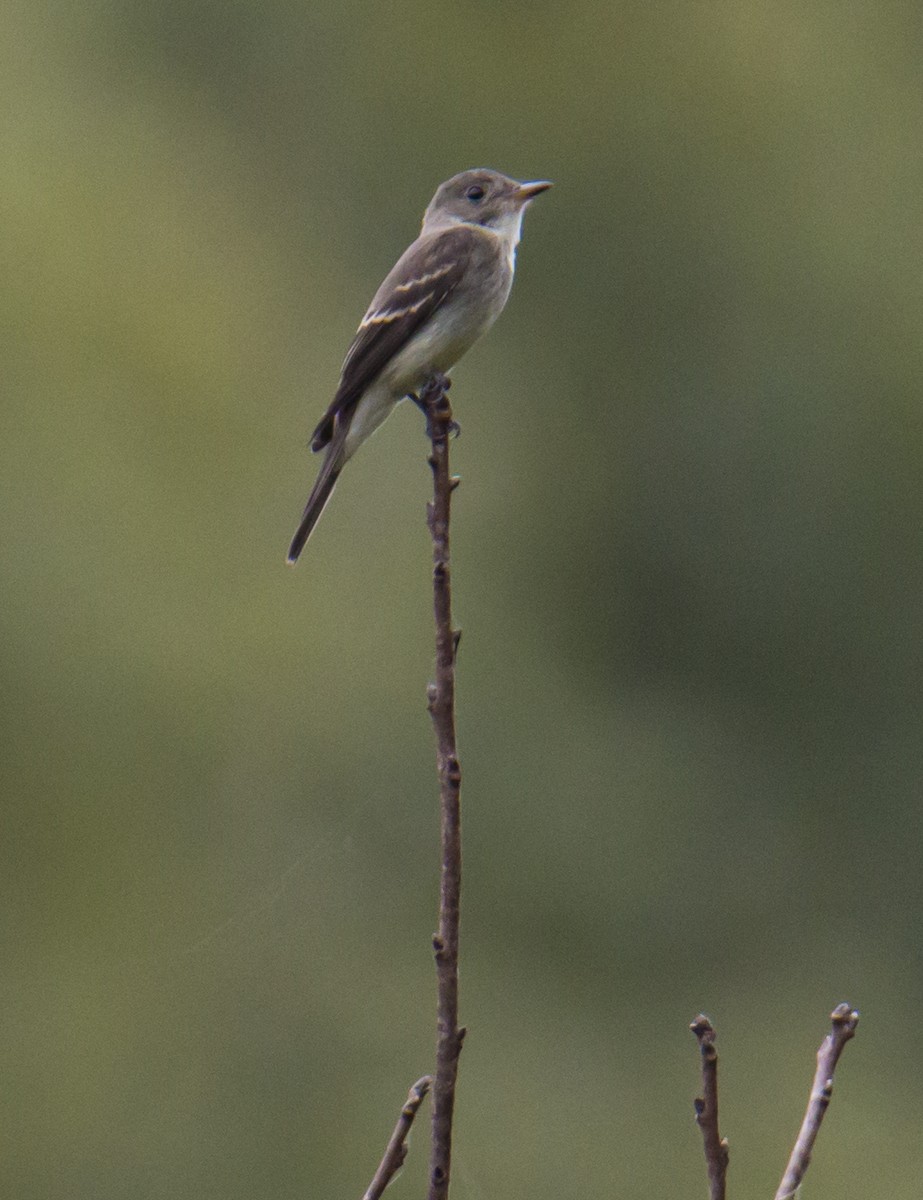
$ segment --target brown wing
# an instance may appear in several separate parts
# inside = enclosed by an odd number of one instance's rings
[[[378,290],[357,332],[345,358],[336,394],[312,437],[311,448],[317,452],[330,442],[337,416],[350,412],[368,386],[388,363],[451,295],[464,274],[476,234],[460,226],[418,238],[401,257]]]

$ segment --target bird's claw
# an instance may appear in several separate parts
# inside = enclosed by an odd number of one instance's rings
[[[425,436],[431,441],[433,436],[432,419],[433,409],[432,405],[433,399],[437,397],[442,401],[451,384],[451,380],[446,376],[438,376],[428,381],[424,386],[420,394],[409,392],[408,397],[420,410],[426,418]],[[461,427],[457,421],[450,419],[447,424],[447,432],[449,436],[458,437],[461,433]]]

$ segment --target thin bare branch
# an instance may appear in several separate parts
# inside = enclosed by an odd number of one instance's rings
[[[718,1057],[715,1045],[716,1032],[705,1014],[699,1014],[689,1027],[698,1039],[702,1060],[702,1095],[694,1101],[696,1121],[702,1131],[709,1184],[710,1200],[726,1200],[726,1175],[729,1159],[728,1141],[720,1137],[718,1119],[718,1094],[717,1079]]]
[[[431,1077],[425,1075],[412,1086],[392,1134],[381,1162],[368,1188],[364,1194],[363,1200],[379,1200],[387,1187],[404,1163],[407,1153],[407,1140],[417,1111],[432,1083]]]
[[[781,1182],[774,1200],[793,1200],[810,1163],[813,1147],[832,1095],[834,1074],[838,1060],[846,1043],[855,1035],[860,1014],[844,1003],[837,1006],[831,1014],[832,1028],[817,1051],[817,1066],[804,1119]]]
[[[449,471],[449,438],[455,427],[447,395],[449,380],[438,375],[425,386],[419,401],[427,416],[432,449],[430,459],[434,480],[434,498],[428,509],[428,521],[433,543],[433,581],[436,640],[435,682],[428,689],[428,706],[436,735],[441,818],[441,858],[439,924],[433,940],[437,977],[437,1035],[435,1079],[433,1089],[432,1135],[429,1200],[446,1200],[449,1187],[453,1119],[458,1062],[465,1030],[458,1026],[458,969],[461,866],[460,770],[457,752],[454,709],[456,653],[460,634],[452,628],[449,535],[451,495],[458,482]]]

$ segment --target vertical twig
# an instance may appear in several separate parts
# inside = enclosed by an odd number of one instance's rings
[[[449,538],[451,494],[458,482],[449,472],[449,439],[454,427],[447,395],[449,380],[437,375],[421,390],[420,405],[427,414],[434,485],[433,501],[428,505],[428,521],[433,543],[433,584],[436,643],[435,682],[428,688],[428,706],[436,735],[441,818],[441,862],[438,930],[433,940],[437,978],[437,1034],[435,1078],[433,1087],[432,1136],[429,1200],[446,1200],[449,1186],[453,1117],[458,1061],[465,1030],[458,1026],[458,971],[461,858],[460,770],[457,753],[454,710],[455,664],[459,634],[452,628]]]
[[[696,1121],[702,1131],[710,1192],[710,1200],[726,1200],[726,1175],[729,1159],[728,1143],[719,1134],[717,1076],[718,1058],[715,1043],[715,1030],[706,1016],[699,1014],[689,1027],[698,1039],[702,1060],[703,1095],[694,1101]]]
[[[817,1064],[806,1113],[780,1185],[775,1195],[775,1200],[792,1200],[803,1179],[809,1165],[814,1144],[831,1098],[834,1074],[839,1057],[845,1045],[855,1034],[860,1014],[845,1003],[837,1006],[831,1014],[832,1028],[817,1051]]]
[[[411,1088],[381,1162],[376,1173],[364,1195],[362,1200],[379,1200],[387,1187],[402,1166],[407,1154],[407,1139],[417,1111],[433,1081],[427,1075],[416,1082]]]

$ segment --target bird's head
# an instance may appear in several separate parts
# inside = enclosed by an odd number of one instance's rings
[[[424,231],[452,224],[467,224],[484,226],[517,239],[524,209],[533,198],[552,186],[548,181],[537,181],[522,183],[490,169],[474,169],[459,173],[440,185],[426,210],[423,223]]]

